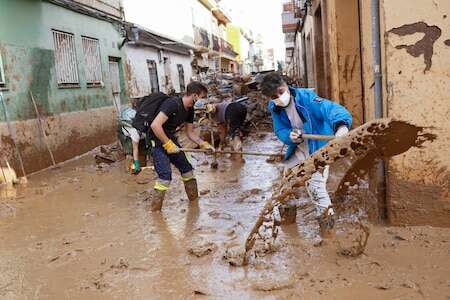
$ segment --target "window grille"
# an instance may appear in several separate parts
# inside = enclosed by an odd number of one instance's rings
[[[53,30],[53,37],[55,52],[55,66],[56,70],[57,82],[60,85],[78,85],[79,83],[75,45],[74,35],[69,33]]]
[[[183,65],[181,64],[177,64],[178,74],[179,76],[180,92],[184,92],[185,90],[185,83],[184,72]]]
[[[154,60],[150,60],[146,62],[148,63],[149,76],[150,80],[151,93],[155,93],[160,91],[159,88],[159,84],[157,68],[156,62]]]
[[[0,87],[5,87],[6,83],[4,71],[2,59],[2,56],[0,52]]]
[[[85,68],[87,85],[97,86],[98,85],[103,85],[100,54],[99,41],[95,39],[87,37],[82,37],[82,42],[84,57]]]

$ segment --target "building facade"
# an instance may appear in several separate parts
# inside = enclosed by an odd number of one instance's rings
[[[8,159],[16,170],[21,170],[15,149],[17,143],[27,174],[53,164],[45,143],[46,139],[57,163],[86,152],[99,144],[112,142],[116,139],[114,127],[117,112],[121,103],[127,102],[123,66],[124,58],[123,43],[125,38],[121,22],[123,18],[120,0],[75,1],[59,0],[52,1],[1,0],[0,21],[0,91],[0,134],[1,138],[0,151],[2,158]],[[43,122],[44,136],[39,128],[36,112],[31,95],[35,101],[38,111],[44,118]]]
[[[164,36],[160,34],[133,24],[126,24],[127,35],[126,52],[127,59],[126,68],[126,77],[129,94],[131,98],[138,98],[156,92],[163,92],[169,94],[175,94],[183,93],[192,76],[192,65],[193,47]]]
[[[412,149],[387,161],[372,186],[378,197],[378,204],[387,219],[393,224],[428,224],[440,226],[450,226],[450,108],[449,100],[450,90],[450,21],[448,17],[450,2],[445,0],[350,0],[346,1],[328,0],[311,0],[307,1],[293,1],[292,6],[299,17],[294,34],[293,52],[290,56],[288,72],[308,87],[316,89],[320,96],[338,101],[350,110],[354,118],[354,127],[378,117],[391,117],[410,122],[419,126],[432,127],[437,136],[436,140],[419,149]]]

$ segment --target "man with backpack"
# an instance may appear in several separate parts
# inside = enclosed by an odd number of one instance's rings
[[[186,94],[181,98],[168,96],[160,93],[153,97],[154,101],[146,101],[144,110],[144,103],[139,105],[133,126],[140,131],[144,130],[148,125],[148,141],[150,144],[155,170],[158,175],[158,179],[155,184],[150,196],[152,211],[160,211],[162,206],[166,191],[169,189],[172,178],[171,163],[175,166],[181,174],[182,180],[184,183],[186,193],[190,201],[194,201],[198,199],[198,191],[196,178],[194,176],[192,166],[186,157],[185,153],[181,151],[176,136],[176,129],[184,123],[187,137],[198,145],[203,149],[214,151],[214,147],[207,142],[202,140],[193,130],[194,112],[194,104],[197,100],[207,96],[207,89],[202,83],[193,81],[186,87]]]

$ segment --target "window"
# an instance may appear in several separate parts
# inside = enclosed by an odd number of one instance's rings
[[[87,37],[82,37],[82,43],[84,55],[84,59],[86,75],[86,81],[88,86],[102,86],[103,83],[102,78],[101,60],[100,57],[99,40]]]
[[[55,65],[58,85],[63,86],[70,86],[74,85],[78,86],[79,84],[75,46],[74,35],[69,33],[53,30],[53,37],[55,52]]]
[[[185,90],[185,83],[184,72],[183,65],[179,64],[177,64],[178,74],[179,76],[180,92],[184,92]]]
[[[156,93],[160,91],[159,88],[159,83],[157,70],[157,66],[155,61],[153,60],[148,60],[147,62],[148,66],[150,83],[151,91],[151,93]]]
[[[0,52],[0,88],[1,88],[5,87],[6,83],[4,71],[3,67],[2,56]]]

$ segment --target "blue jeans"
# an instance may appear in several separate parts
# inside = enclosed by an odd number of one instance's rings
[[[155,170],[158,175],[159,179],[161,183],[169,184],[172,180],[172,176],[171,163],[177,168],[182,176],[194,170],[192,166],[187,159],[184,152],[180,152],[175,154],[168,154],[161,145],[156,145],[152,150],[152,154],[154,166]]]

